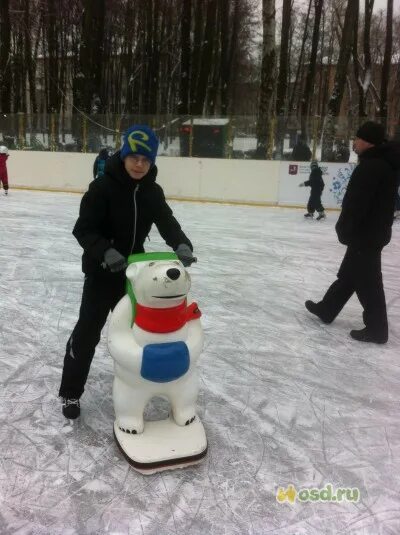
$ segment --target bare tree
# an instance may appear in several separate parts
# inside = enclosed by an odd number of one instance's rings
[[[84,9],[83,13],[82,30],[79,55],[79,66],[75,74],[74,85],[74,103],[77,108],[88,113],[99,110],[101,104],[98,97],[100,92],[101,85],[103,38],[104,32],[105,0],[83,0]]]
[[[335,126],[336,120],[339,115],[344,91],[346,82],[347,72],[348,65],[353,45],[353,33],[358,11],[358,3],[352,0],[348,0],[346,9],[338,61],[335,76],[333,91],[329,100],[327,114],[325,118],[322,149],[322,160],[329,161],[332,157],[333,144],[335,135]]]
[[[191,17],[192,5],[191,0],[182,0],[182,17],[180,38],[181,40],[181,55],[180,59],[181,63],[180,74],[180,100],[178,106],[178,113],[182,115],[188,114],[189,110],[190,84],[191,56],[191,41],[190,37],[191,23]]]
[[[310,15],[312,3],[313,0],[309,0],[307,12],[305,19],[304,26],[303,34],[301,43],[301,47],[299,56],[297,60],[297,66],[295,78],[290,98],[289,107],[289,116],[294,112],[294,103],[297,96],[297,90],[301,76],[301,72],[303,67],[304,61],[304,56],[305,46],[308,38],[309,22]]]
[[[11,36],[10,25],[9,4],[9,0],[0,0],[0,102],[2,113],[9,113],[11,110]]]
[[[360,72],[362,68],[359,61],[357,49],[358,35],[358,16],[357,18],[354,35],[353,56],[354,74],[358,88],[359,96],[358,113],[359,117],[366,117],[366,102],[367,94],[370,88],[372,72],[371,71],[371,57],[370,40],[371,22],[374,3],[374,0],[365,0],[364,21],[363,41],[364,63],[364,71],[363,76]]]
[[[393,38],[393,0],[387,0],[386,34],[384,58],[382,69],[380,102],[380,113],[384,126],[387,127],[388,106],[387,99],[392,54]]]
[[[276,59],[275,36],[275,0],[263,0],[262,7],[263,34],[262,58],[258,117],[257,122],[257,142],[256,157],[260,159],[265,159],[267,155],[267,147],[271,121],[273,116],[273,99],[275,88],[275,71]]]
[[[316,68],[317,55],[319,39],[321,17],[324,0],[314,0],[315,15],[312,39],[312,45],[306,81],[301,111],[301,127],[302,135],[308,138],[308,122],[310,111],[310,106],[311,100],[314,94],[314,88]]]
[[[282,23],[280,49],[279,70],[277,86],[276,103],[277,127],[276,143],[277,147],[277,157],[281,159],[283,151],[283,144],[285,129],[285,118],[287,107],[286,99],[287,95],[288,75],[288,57],[289,39],[291,24],[291,20],[292,0],[283,0]]]
[[[197,82],[195,102],[192,102],[191,113],[195,115],[202,115],[206,96],[207,86],[211,69],[211,61],[213,49],[213,41],[215,29],[215,16],[217,5],[217,0],[206,0],[206,19],[204,29],[204,39],[200,59],[200,64]]]

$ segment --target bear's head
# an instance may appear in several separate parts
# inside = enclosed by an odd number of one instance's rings
[[[144,253],[130,256],[128,260],[128,267],[126,271],[126,275],[128,280],[128,290],[133,306],[137,303],[145,307],[162,309],[174,307],[180,305],[185,300],[190,289],[191,283],[190,276],[175,254],[171,253]]]

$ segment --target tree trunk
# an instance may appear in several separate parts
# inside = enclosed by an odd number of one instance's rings
[[[388,107],[387,98],[391,64],[393,43],[393,0],[387,0],[386,34],[384,58],[382,69],[380,102],[380,113],[383,125],[387,128]]]
[[[339,114],[346,82],[347,70],[350,57],[353,45],[353,37],[354,27],[358,11],[358,7],[357,2],[353,2],[352,0],[348,0],[345,16],[338,60],[333,90],[328,105],[328,110],[325,119],[322,149],[322,160],[328,161],[332,158],[336,121]]]
[[[353,53],[354,73],[358,89],[359,96],[358,113],[359,117],[363,118],[367,116],[366,103],[367,94],[370,88],[371,82],[371,58],[370,39],[371,21],[374,4],[374,0],[365,0],[363,41],[364,57],[364,73],[362,77],[360,70],[361,66],[358,57],[357,45],[358,31],[358,16],[355,29]]]
[[[207,0],[207,10],[204,34],[205,38],[202,45],[202,49],[199,74],[197,86],[196,98],[196,102],[193,103],[192,112],[195,115],[202,115],[206,96],[207,86],[211,69],[211,62],[213,47],[213,42],[215,30],[215,17],[217,4],[217,0]]]
[[[182,18],[180,36],[181,53],[180,58],[181,67],[180,68],[180,97],[178,107],[178,113],[181,115],[187,115],[189,112],[190,84],[191,60],[191,53],[192,51],[190,35],[191,27],[191,17],[192,5],[191,0],[182,0]]]
[[[273,99],[275,87],[275,69],[276,59],[275,36],[275,0],[263,0],[262,9],[263,31],[262,61],[258,117],[257,122],[257,142],[256,157],[259,159],[266,159],[267,155],[269,132],[270,134],[270,127],[273,111]]]
[[[303,64],[303,59],[305,46],[308,36],[308,26],[311,8],[312,0],[309,0],[308,8],[306,17],[305,21],[305,25],[303,34],[301,48],[299,56],[298,62],[295,79],[293,86],[289,104],[289,117],[294,111],[294,103],[296,98],[298,82],[300,77],[300,72],[302,68]]]
[[[308,140],[309,135],[308,128],[308,123],[310,112],[310,106],[311,100],[314,94],[314,89],[316,66],[317,55],[319,39],[319,34],[321,17],[324,0],[315,0],[315,15],[312,39],[312,44],[309,64],[309,68],[308,68],[304,95],[301,112],[301,127],[302,135]]]
[[[104,18],[105,0],[84,0],[83,3],[84,8],[82,30],[79,54],[79,66],[78,71],[75,75],[74,86],[74,105],[79,109],[87,113],[96,112],[100,111],[101,105],[99,101],[99,96],[101,84],[103,47],[104,25]]]
[[[4,113],[10,113],[11,109],[11,35],[10,28],[9,5],[9,0],[0,0],[0,101],[1,111]]]
[[[287,91],[288,69],[289,58],[288,55],[289,39],[291,23],[291,0],[283,0],[282,24],[280,50],[279,72],[277,86],[276,106],[277,124],[277,133],[276,137],[277,153],[277,158],[282,160],[283,152],[283,148],[285,129],[286,101]]]

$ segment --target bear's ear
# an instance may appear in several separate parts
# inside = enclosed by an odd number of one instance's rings
[[[134,279],[138,271],[138,265],[135,263],[133,263],[129,265],[126,270],[126,275],[130,280]]]

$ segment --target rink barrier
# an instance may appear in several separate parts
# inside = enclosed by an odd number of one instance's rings
[[[307,202],[310,190],[306,187],[300,189],[298,184],[308,179],[310,170],[308,162],[299,162],[169,157],[157,157],[158,181],[163,188],[168,199],[180,201],[205,202],[254,206],[276,206],[298,208],[304,208]],[[11,151],[8,163],[10,188],[72,193],[82,193],[86,191],[91,179],[95,154],[52,152]],[[324,173],[325,188],[321,199],[326,208],[339,209],[354,164],[320,163]]]

